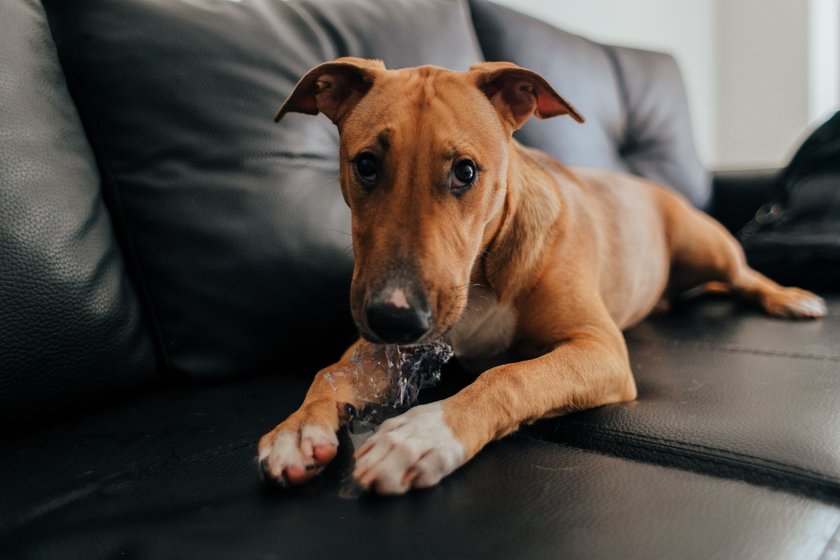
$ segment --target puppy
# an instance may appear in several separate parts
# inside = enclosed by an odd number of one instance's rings
[[[540,151],[522,146],[511,137],[533,114],[542,119],[565,114],[582,123],[584,118],[537,73],[509,63],[480,63],[461,73],[431,66],[388,71],[380,61],[344,58],[318,66],[305,75],[279,110],[276,121],[289,112],[326,115],[340,130],[340,190],[351,211],[355,264],[351,292],[351,311],[362,336],[337,363],[318,372],[301,408],[258,442],[262,474],[283,484],[301,484],[316,474],[336,455],[341,403],[363,405],[347,367],[355,352],[375,354],[377,344],[416,344],[441,339],[451,344],[457,357],[468,362],[506,353],[519,359],[487,369],[472,384],[445,400],[416,407],[388,421],[357,452],[356,479],[383,495],[432,486],[474,456],[484,445],[538,419],[637,398],[622,330],[641,321],[662,299],[713,282],[781,317],[812,318],[826,314],[825,302],[810,292],[781,286],[748,267],[740,246],[719,223],[694,208],[677,193],[637,177],[593,169],[567,168]]]

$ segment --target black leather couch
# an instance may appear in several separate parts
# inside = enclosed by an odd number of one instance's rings
[[[829,317],[819,322],[771,320],[748,306],[723,299],[703,299],[644,322],[626,334],[640,392],[638,401],[536,423],[489,447],[436,488],[395,499],[340,499],[326,481],[292,491],[271,491],[258,482],[255,441],[299,404],[314,370],[334,360],[354,336],[347,301],[351,260],[347,211],[336,188],[337,135],[327,119],[292,115],[276,126],[270,117],[299,76],[316,63],[346,54],[382,58],[392,67],[431,63],[461,69],[480,59],[507,59],[539,71],[588,118],[584,127],[563,119],[529,123],[520,138],[569,163],[620,169],[670,184],[735,230],[772,193],[773,173],[736,173],[709,179],[694,153],[680,73],[670,56],[592,43],[482,0],[241,0],[74,0],[15,0],[0,4],[0,417],[0,558],[63,558],[840,558],[840,297],[828,291]],[[453,365],[427,400],[452,391],[469,380]]]

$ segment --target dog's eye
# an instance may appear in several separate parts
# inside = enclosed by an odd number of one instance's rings
[[[477,176],[477,167],[474,161],[468,159],[464,159],[459,161],[453,166],[452,173],[451,189],[454,194],[459,194],[469,188],[474,182]]]
[[[363,152],[356,157],[354,161],[355,170],[359,178],[364,185],[370,187],[375,183],[379,169],[379,165],[376,156],[368,152]]]

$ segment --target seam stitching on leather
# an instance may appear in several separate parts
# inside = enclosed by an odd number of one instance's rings
[[[819,479],[815,480],[811,477],[800,476],[798,481],[790,475],[798,473],[782,473],[767,469],[750,468],[757,466],[744,462],[728,461],[710,454],[692,454],[692,455],[673,453],[672,448],[666,449],[653,449],[641,442],[625,441],[628,446],[643,450],[647,454],[658,456],[688,459],[695,463],[709,464],[724,469],[729,472],[711,472],[683,467],[687,470],[710,476],[731,480],[737,480],[754,483],[756,478],[774,481],[773,489],[782,490],[788,490],[808,493],[815,492],[826,494],[825,481]],[[673,464],[664,459],[659,462],[651,461],[647,462],[673,468]],[[744,473],[740,476],[731,476],[730,471]]]
[[[632,335],[628,342],[631,344],[635,342],[653,344],[663,341],[675,346],[689,346],[701,349],[732,353],[740,353],[754,355],[792,358],[825,361],[840,362],[840,356],[832,355],[779,351],[767,349],[750,348],[739,346],[699,341],[693,341],[664,337],[660,339],[642,336]]]
[[[632,162],[625,157],[625,150],[630,144],[630,137],[631,123],[635,118],[635,108],[630,106],[630,98],[625,75],[624,70],[621,65],[614,47],[609,45],[605,45],[594,43],[600,47],[605,53],[614,73],[624,111],[623,128],[620,132],[620,138],[617,138],[618,144],[616,151],[622,158],[628,166],[632,168]]]
[[[640,445],[649,442],[660,444],[674,450],[688,452],[696,452],[700,450],[708,454],[726,459],[735,460],[747,466],[756,467],[773,468],[785,474],[798,475],[805,475],[816,479],[821,482],[840,483],[840,478],[830,476],[819,472],[770,459],[762,458],[729,450],[689,442],[685,442],[619,430],[597,427],[582,422],[570,421],[571,424],[585,428],[597,436],[604,437],[614,435],[619,435],[626,438],[632,442]]]
[[[652,448],[646,445],[642,441],[624,440],[621,443],[631,447],[645,451],[646,456],[675,456],[666,449],[657,448]],[[727,462],[710,454],[694,456],[681,455],[681,457],[693,459],[698,462],[710,463],[732,469],[738,469],[739,465]],[[604,453],[610,456],[615,456],[624,457],[619,453],[612,453],[601,447],[580,447],[571,442],[568,445],[576,448],[589,450]],[[786,486],[790,486],[793,481],[780,474],[769,472],[762,472],[761,474],[767,477],[784,482]],[[668,466],[667,462],[646,461],[640,460],[642,462],[664,467]],[[700,473],[714,476],[716,475],[722,478],[727,478],[717,473]],[[595,435],[595,439],[605,439],[602,433],[601,435]],[[544,443],[550,443],[536,437],[536,441],[540,441]],[[741,467],[740,470],[747,470]]]
[[[796,480],[782,474],[765,470],[749,469],[743,464],[734,464],[712,456],[675,454],[665,449],[652,448],[639,442],[625,441],[624,453],[621,448],[610,450],[597,446],[576,445],[575,442],[559,443],[561,445],[603,454],[645,464],[677,469],[717,478],[759,485],[782,491],[786,491],[835,503],[838,496],[837,486],[827,488],[824,481]],[[722,468],[725,472],[704,470],[691,466],[698,463],[715,465]],[[675,463],[674,459],[681,460],[691,460],[693,464]],[[644,456],[637,455],[633,450],[643,450]],[[551,443],[537,438],[529,438],[547,444]]]
[[[134,286],[141,304],[141,318],[145,326],[149,329],[157,348],[156,361],[161,360],[166,368],[171,370],[171,361],[163,332],[134,239],[134,231],[128,224],[127,215],[112,167],[112,155],[110,150],[105,148],[99,115],[90,107],[88,86],[78,77],[72,61],[67,61],[59,46],[59,41],[54,31],[49,11],[41,2],[47,24],[61,69],[67,83],[67,88],[73,101],[100,172],[100,195],[109,214],[109,219],[125,272],[129,280]],[[105,203],[104,195],[106,188],[113,197],[113,209],[119,215],[114,217],[111,205]],[[117,228],[122,231],[125,243],[120,243]],[[74,89],[78,92],[79,96],[73,95]],[[90,128],[84,125],[86,121],[90,124]]]

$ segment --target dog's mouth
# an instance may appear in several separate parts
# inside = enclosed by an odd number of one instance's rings
[[[418,338],[414,339],[401,338],[399,339],[381,337],[364,325],[359,325],[357,322],[357,327],[362,338],[371,344],[387,346],[392,346],[409,349],[417,348],[443,341],[446,334],[450,331],[452,327],[450,327],[441,332],[434,329],[427,332]]]
[[[393,345],[402,348],[416,348],[439,343],[445,343],[449,334],[454,331],[458,323],[457,318],[454,320],[449,320],[442,324],[430,320],[430,327],[420,336],[415,338],[405,337],[385,337],[381,336],[367,325],[364,321],[354,320],[361,337],[368,342],[379,345]],[[461,313],[455,313],[459,319]]]

